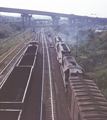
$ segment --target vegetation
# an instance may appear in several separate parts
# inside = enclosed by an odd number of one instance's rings
[[[0,26],[0,41],[2,41],[7,38],[16,33],[17,32],[22,30],[22,27],[20,25],[13,23],[9,23],[11,24],[7,24]]]
[[[107,32],[98,33],[94,33],[91,29],[90,29],[83,31],[84,30],[79,31],[77,35],[77,56],[76,58],[78,63],[84,68],[85,72],[88,77],[93,79],[101,91],[104,95],[107,100]],[[75,52],[75,47],[72,47],[71,50],[71,51],[74,56]]]
[[[22,29],[23,28],[19,25],[14,23],[10,23],[10,25],[14,30],[15,31],[21,31]]]
[[[96,84],[101,91],[107,100],[107,31],[98,33],[96,33],[92,30],[91,29],[79,30],[80,31],[71,28],[64,24],[63,24],[59,26],[54,30],[65,40],[65,41],[67,45],[68,45],[71,50],[71,54],[75,57],[78,63],[79,64],[81,65],[85,72],[85,76],[89,78],[94,80]]]
[[[12,27],[11,28],[9,24],[4,25],[0,26],[0,41],[1,41],[6,38],[10,36],[10,35],[14,33],[14,31]]]
[[[23,32],[25,33],[21,33],[21,34],[17,36],[12,38],[12,39],[8,41],[4,44],[0,44],[0,57],[2,55],[7,51],[18,42],[23,40],[24,39],[29,39],[31,36],[30,29],[27,29],[27,30]]]

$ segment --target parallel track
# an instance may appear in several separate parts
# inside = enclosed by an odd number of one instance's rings
[[[46,40],[45,34],[42,28],[41,33],[42,33],[42,37],[43,53],[43,70],[42,85],[42,90],[41,105],[41,111],[40,120],[55,120],[54,117],[54,109],[53,105],[54,107],[53,100],[52,81],[51,70],[50,65],[50,61],[48,48]]]
[[[8,51],[8,53],[7,51],[5,55],[0,58],[0,87],[1,85],[9,75],[11,71],[13,68],[13,67],[19,58],[20,58],[21,54],[23,54],[24,51],[29,41],[33,39],[34,38],[30,38],[30,39],[25,40],[27,39],[25,39],[18,44],[12,47],[13,48]]]
[[[20,49],[24,48],[22,47],[26,45],[24,41],[14,47],[10,53],[3,59],[0,61],[0,74],[5,70],[3,69],[7,69],[6,68],[10,63],[10,62],[14,57],[17,53],[19,50],[20,52]]]
[[[39,42],[38,47],[39,45],[38,52],[35,64],[29,85],[26,95],[23,108],[18,111],[17,109],[10,113],[12,116],[16,116],[11,114],[14,113],[19,113],[19,117],[18,120],[70,120],[66,117],[67,115],[65,111],[68,111],[65,109],[66,105],[66,104],[64,100],[64,92],[62,91],[63,87],[63,84],[61,84],[62,81],[59,72],[59,70],[55,68],[58,67],[57,61],[55,55],[56,57],[54,45],[54,41],[53,39],[55,36],[54,32],[52,32],[52,30],[45,28],[47,29],[40,29],[36,32],[35,36],[36,37],[32,39],[35,41],[35,40]],[[14,60],[14,64],[19,63],[19,61],[16,61],[16,57]],[[47,31],[49,31],[51,35],[49,36],[48,37]],[[17,59],[20,57],[20,53],[19,52]],[[4,82],[5,84],[5,79],[2,83],[1,88]],[[9,65],[9,69],[10,67],[12,70],[12,66]],[[9,112],[6,111],[4,116]],[[7,79],[8,75],[6,75],[6,77]],[[60,101],[60,106],[59,104]],[[58,85],[57,83],[58,81]],[[64,112],[64,116],[63,114]],[[16,120],[15,118],[14,120]]]
[[[12,38],[17,36],[21,34],[23,32],[20,32],[12,36],[11,37],[4,40],[0,42],[0,44],[3,44],[12,39]]]

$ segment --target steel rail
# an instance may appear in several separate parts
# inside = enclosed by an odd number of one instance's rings
[[[49,72],[50,85],[50,90],[51,98],[51,102],[52,114],[52,120],[54,120],[54,115],[53,102],[53,98],[52,85],[52,79],[51,72],[50,61],[48,48],[45,35],[44,34],[44,38],[46,46],[47,54],[48,60]]]
[[[23,43],[23,41],[17,45],[14,45],[12,48],[11,52],[9,52],[9,54],[4,57],[0,62],[1,63],[14,51],[16,49]],[[8,52],[7,50],[6,54]],[[13,47],[14,47],[14,48],[13,49]],[[3,53],[3,55],[4,55],[4,54]]]
[[[0,44],[2,44],[9,40],[10,40],[15,37],[22,33],[23,32],[20,32],[16,34],[0,42]]]
[[[13,67],[12,67],[9,71],[4,78],[0,83],[0,90],[1,88],[4,84],[7,78],[13,69]],[[4,71],[11,63],[17,56],[20,52],[21,54],[21,51],[28,45],[25,45],[14,57],[10,62],[3,70],[0,74],[2,74]],[[21,55],[20,53],[20,56],[14,64],[13,66],[19,61],[20,57],[22,56],[24,52],[23,51]],[[24,49],[24,51],[25,51],[25,50]]]
[[[42,76],[42,86],[41,99],[41,107],[40,120],[42,120],[42,116],[43,108],[43,95],[44,91],[43,93],[44,83],[44,50],[43,37],[42,35],[44,35],[42,34],[40,35],[42,36],[42,41],[43,51],[43,63]],[[44,32],[43,31],[41,28],[41,33]]]
[[[52,29],[53,28],[49,28],[54,36],[56,36]]]
[[[43,29],[41,29],[42,42],[43,48],[43,66],[42,79],[42,87],[41,100],[41,107],[40,120],[44,119],[42,118],[43,116],[42,117],[43,113],[42,114],[43,110],[43,102],[44,88],[44,45],[43,40],[44,40],[46,47],[47,56],[48,60],[49,72],[49,78],[50,86],[50,90],[51,104],[52,116],[52,120],[54,120],[54,114],[53,101],[53,96],[52,92],[53,94],[52,89],[52,79],[51,72],[50,61],[48,48],[45,35]]]
[[[8,52],[13,50],[15,46],[16,47],[18,44],[18,43],[21,44],[18,42],[22,41],[21,45],[24,41],[25,40],[21,41],[23,40],[19,40],[22,38],[19,38],[15,45],[14,45],[9,49],[2,55],[1,54],[0,59],[8,53]],[[28,32],[27,29],[26,32]],[[22,34],[24,34],[23,31]],[[16,35],[15,37],[17,37]],[[27,37],[26,39],[28,39]],[[14,38],[14,37],[13,36],[13,38]],[[6,57],[7,57],[7,56],[6,55]],[[0,63],[1,63],[1,62],[0,61]]]
[[[13,48],[17,45],[16,44],[18,44],[19,40],[15,45],[14,45],[2,55],[1,54],[0,59],[4,56],[10,51],[14,49]]]
[[[6,66],[6,68],[5,66],[1,72],[0,70],[0,76],[4,71],[11,63],[17,56],[27,45],[27,43],[23,48],[19,49],[21,50],[19,51],[18,52],[10,61]]]
[[[10,61],[11,62],[8,62],[6,66],[0,71],[0,76],[11,63],[17,56],[28,44],[29,41],[28,40],[26,44],[24,44],[25,41],[22,41],[21,43],[15,46],[15,48],[4,58],[1,62],[0,60],[0,65],[10,54],[11,56],[12,51],[13,52],[20,47],[21,44],[22,46],[22,43],[25,45],[18,51],[19,52],[15,54]],[[31,40],[30,39],[30,41],[31,41]]]

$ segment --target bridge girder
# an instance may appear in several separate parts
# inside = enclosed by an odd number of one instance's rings
[[[87,23],[91,22],[95,23],[98,23],[102,21],[103,23],[103,20],[106,24],[107,18],[99,18],[95,17],[97,18],[85,16],[80,16],[72,14],[65,14],[61,13],[47,12],[43,11],[31,10],[20,9],[10,8],[0,7],[0,12],[6,12],[13,13],[17,13],[25,15],[26,14],[27,15],[31,14],[32,15],[40,15],[51,16],[53,20],[53,25],[57,25],[58,23],[58,19],[59,21],[60,17],[67,17],[69,19],[70,23],[71,24],[72,24],[72,20],[75,24],[76,22],[81,23],[85,23],[83,22]],[[30,17],[29,20],[30,22]]]

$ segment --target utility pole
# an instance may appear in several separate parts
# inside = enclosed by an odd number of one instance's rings
[[[78,55],[78,35],[77,33],[76,42],[76,58]]]

